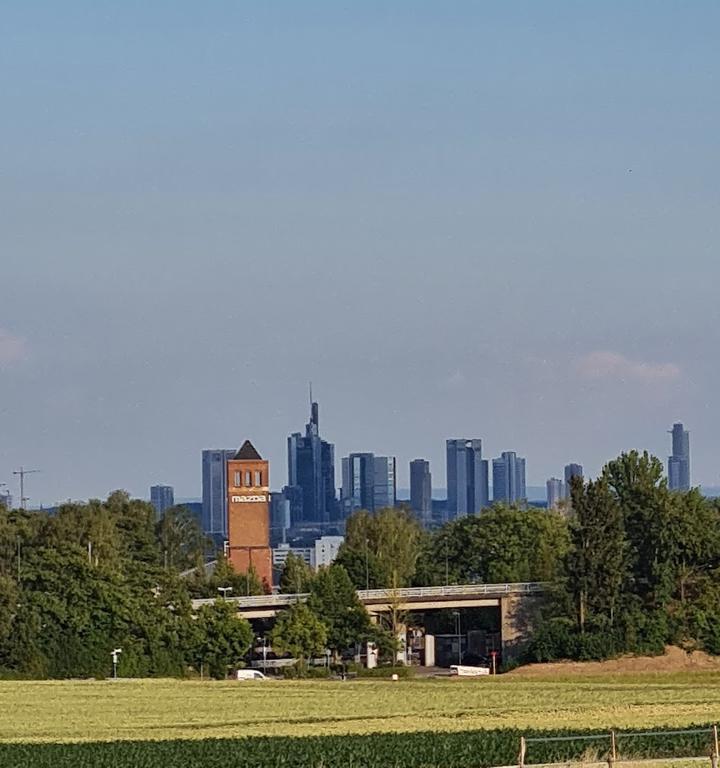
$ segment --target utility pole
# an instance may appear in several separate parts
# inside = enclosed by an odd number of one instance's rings
[[[20,503],[21,509],[26,510],[26,503],[27,499],[24,493],[24,484],[25,476],[29,474],[39,473],[42,470],[36,469],[27,470],[21,466],[19,470],[13,471],[13,475],[19,476],[20,480]]]

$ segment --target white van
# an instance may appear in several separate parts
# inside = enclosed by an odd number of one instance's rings
[[[236,680],[240,681],[249,680],[263,680],[267,679],[265,675],[258,670],[250,669],[238,669],[236,672]]]

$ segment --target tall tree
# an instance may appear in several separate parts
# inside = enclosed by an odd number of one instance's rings
[[[582,478],[573,477],[571,488],[572,506],[574,513],[570,530],[572,545],[568,558],[569,581],[577,611],[577,619],[580,630],[584,631],[588,621],[613,626],[622,597],[623,587],[628,581],[628,548],[622,511],[617,498],[612,493],[605,477],[584,484]]]
[[[342,652],[366,640],[371,635],[371,624],[369,614],[360,601],[355,588],[346,570],[340,565],[334,564],[328,567],[320,569],[312,583],[308,606],[327,626],[327,644],[336,657]]]
[[[419,585],[430,584],[440,585],[445,583],[550,581],[557,577],[569,544],[566,519],[558,513],[533,509],[519,509],[502,505],[498,505],[477,515],[469,515],[450,522],[432,536],[430,543],[423,548],[417,567],[415,583]]]
[[[230,668],[241,664],[253,640],[252,628],[247,620],[237,616],[234,604],[219,599],[213,604],[201,606],[197,614],[194,654],[196,663],[207,667],[211,676],[217,679],[225,678]]]
[[[204,552],[208,544],[196,517],[185,506],[175,506],[165,510],[162,518],[155,525],[156,537],[161,550],[163,566],[167,569],[172,568],[182,571],[202,565]]]
[[[280,613],[273,628],[270,633],[270,641],[274,652],[281,655],[288,653],[300,661],[302,666],[310,658],[323,653],[326,646],[328,632],[326,624],[318,618],[314,611],[305,603],[295,603],[288,609]]]
[[[671,531],[671,502],[666,480],[663,476],[663,466],[659,459],[648,454],[631,451],[608,463],[602,474],[615,495],[622,510],[627,538],[635,593],[649,609],[662,609],[671,595],[674,587],[673,562],[675,558],[674,543]]]
[[[286,594],[298,594],[307,593],[310,589],[314,579],[314,575],[312,570],[302,557],[290,552],[285,561],[280,577],[279,584],[280,592]]]
[[[343,553],[343,562],[350,558],[357,564],[364,560],[371,552],[374,562],[375,572],[382,580],[382,587],[401,587],[410,583],[415,572],[416,563],[422,547],[423,533],[417,521],[407,509],[388,508],[372,513],[362,510],[355,513],[346,521],[346,535],[344,548],[354,552],[352,558]]]

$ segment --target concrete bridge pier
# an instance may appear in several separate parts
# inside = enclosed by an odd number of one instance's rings
[[[531,638],[534,628],[538,625],[541,600],[541,594],[507,594],[500,599],[500,615],[502,651],[502,657],[504,661],[511,661],[518,658]]]

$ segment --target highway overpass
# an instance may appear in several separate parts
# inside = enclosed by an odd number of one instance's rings
[[[499,609],[503,651],[505,658],[511,657],[514,649],[527,640],[532,629],[533,617],[545,588],[544,584],[537,582],[454,585],[431,587],[416,587],[397,589],[358,590],[358,597],[372,616],[394,610],[403,611],[455,610],[467,608],[494,607]],[[309,594],[271,594],[265,595],[226,598],[236,606],[238,613],[248,619],[260,619],[271,618],[294,603],[307,601]],[[193,609],[216,602],[215,598],[193,600]]]

